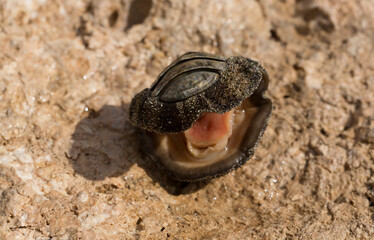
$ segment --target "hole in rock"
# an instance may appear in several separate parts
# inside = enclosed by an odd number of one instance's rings
[[[113,11],[111,15],[110,15],[108,19],[109,23],[110,28],[111,27],[115,27],[114,26],[116,23],[118,19],[119,15],[119,14],[118,10],[114,10],[116,11]]]
[[[139,24],[143,23],[145,19],[149,14],[150,10],[152,6],[152,0],[133,0],[130,7],[127,25],[125,29],[126,30],[130,29],[133,25]]]

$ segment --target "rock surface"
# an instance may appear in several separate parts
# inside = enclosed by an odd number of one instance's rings
[[[12,1],[0,1],[0,239],[301,239],[374,239],[374,40],[374,2],[370,0],[271,0],[267,1],[245,0],[188,0],[183,1],[121,0]],[[254,157],[237,171],[205,183],[181,183],[168,179],[141,153],[135,130],[128,122],[128,105],[135,94],[152,83],[160,71],[176,57],[187,51],[204,51],[226,56],[241,55],[257,60],[268,70],[271,80],[267,94],[275,104],[272,118]]]

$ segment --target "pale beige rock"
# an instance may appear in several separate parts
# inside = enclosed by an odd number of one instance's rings
[[[330,0],[270,1],[240,0],[186,0],[180,1],[122,0],[12,1],[0,1],[0,239],[310,239],[374,239],[374,191],[374,57],[374,6],[373,1],[361,0],[334,1]],[[207,183],[179,183],[165,177],[151,161],[142,154],[135,130],[128,121],[129,102],[135,94],[152,83],[159,73],[176,57],[187,51],[205,51],[226,56],[241,55],[257,60],[268,70],[271,80],[267,95],[272,98],[275,108],[267,130],[253,158],[240,169]]]

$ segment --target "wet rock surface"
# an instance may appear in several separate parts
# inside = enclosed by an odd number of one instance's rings
[[[75,1],[69,0],[50,3],[45,1],[1,1],[0,7],[0,239],[7,239],[165,239],[246,239],[372,239],[374,235],[373,219],[374,215],[374,63],[372,54],[374,34],[374,9],[372,1],[292,0],[277,1],[233,0],[154,1],[148,0],[126,1]],[[253,158],[238,170],[209,182],[183,183],[166,178],[141,152],[135,129],[128,121],[129,103],[135,94],[152,83],[160,71],[174,59],[187,51],[203,51],[226,56],[239,55],[258,60],[268,71],[271,81],[267,94],[276,106],[266,132]]]

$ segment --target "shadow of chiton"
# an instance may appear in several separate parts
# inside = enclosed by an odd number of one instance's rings
[[[272,110],[272,101],[264,96],[269,80],[267,72],[255,61],[242,57],[235,57],[225,58],[206,53],[190,52],[179,57],[160,74],[149,90],[145,89],[134,97],[130,106],[130,121],[141,130],[144,151],[151,156],[160,168],[173,178],[184,181],[194,181],[219,176],[239,167],[251,157],[265,129]]]

